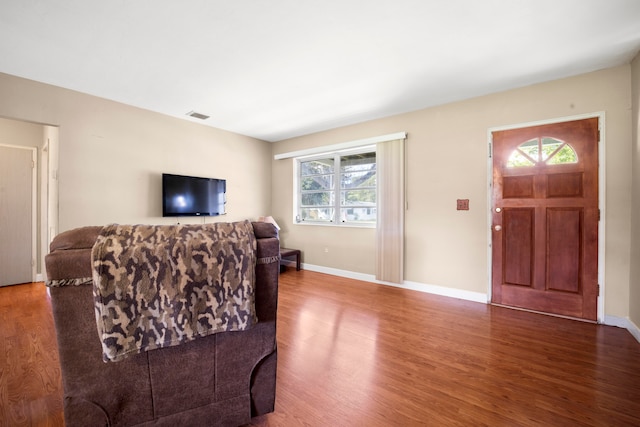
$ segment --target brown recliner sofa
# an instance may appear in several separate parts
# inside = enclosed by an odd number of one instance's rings
[[[276,318],[279,263],[279,244],[276,227],[267,223],[252,223],[257,243],[257,259],[271,261],[255,264],[255,303],[258,323],[245,331],[221,332],[178,345],[135,354],[119,362],[103,363],[101,343],[97,332],[92,284],[73,284],[73,279],[92,277],[91,250],[102,227],[84,227],[60,233],[53,241],[45,261],[49,281],[68,280],[68,285],[49,288],[56,328],[64,392],[64,414],[67,427],[76,426],[234,426],[250,423],[251,417],[274,411],[277,355],[276,340]]]

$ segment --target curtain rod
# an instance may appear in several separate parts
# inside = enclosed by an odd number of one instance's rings
[[[324,146],[283,153],[274,155],[274,159],[278,160],[296,157],[312,155],[333,151],[359,147],[374,144],[376,143],[401,139],[405,139],[407,134],[406,132],[398,132],[396,133],[390,134],[367,138],[346,142]]]

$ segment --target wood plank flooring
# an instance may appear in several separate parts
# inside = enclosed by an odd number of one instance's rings
[[[482,426],[640,426],[640,344],[624,329],[580,322],[367,283],[306,271],[296,272],[291,269],[281,275],[278,320],[279,363],[275,412],[255,420],[253,426]]]
[[[62,389],[57,345],[49,295],[43,283],[35,283],[0,287],[0,426],[63,426]]]
[[[443,297],[290,268],[280,276],[278,320],[278,368],[276,412],[253,419],[253,426],[640,426],[640,344],[624,329],[580,322]],[[42,283],[0,288],[0,426],[62,425],[60,377],[49,301]]]

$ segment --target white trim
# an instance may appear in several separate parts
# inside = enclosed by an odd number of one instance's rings
[[[628,320],[628,324],[627,329],[634,337],[640,344],[640,329],[634,322],[629,319]]]
[[[292,216],[291,216],[293,225],[299,224],[298,217],[298,206],[300,199],[300,189],[298,183],[298,177],[300,173],[300,162],[294,160],[293,162],[292,170],[293,174],[292,179],[292,188],[293,192],[292,197],[292,203],[291,207],[292,211]]]
[[[297,211],[294,211],[293,216],[293,225],[306,226],[334,227],[354,228],[365,229],[376,229],[376,224],[371,222],[367,223],[360,224],[355,222],[342,222],[338,223],[332,222],[324,222],[316,221],[318,222],[310,221],[303,221],[297,222],[296,219]]]
[[[624,328],[626,329],[630,322],[629,318],[625,318],[614,316],[612,316],[606,315],[601,323],[608,326],[614,326]]]
[[[31,209],[32,219],[31,217],[32,225],[32,257],[31,261],[32,265],[32,281],[36,281],[38,258],[38,239],[39,235],[37,234],[38,214],[38,169],[39,165],[38,160],[38,151],[37,147],[32,147],[32,205]]]
[[[47,229],[42,231],[46,234],[48,241],[47,247],[42,249],[44,254],[48,253],[49,244],[58,233],[59,221],[59,158],[59,128],[54,126],[45,125],[45,132],[49,149],[48,163],[47,192]],[[43,272],[46,272],[46,268],[43,268]]]
[[[317,147],[278,154],[274,155],[274,160],[278,160],[297,157],[323,154],[351,148],[356,148],[375,144],[379,142],[389,141],[406,138],[406,132],[397,132],[397,133],[361,139],[352,141]]]
[[[416,282],[404,281],[402,286],[392,283],[388,283],[388,285],[409,289],[432,294],[475,302],[486,304],[488,303],[487,294],[483,293],[464,290],[455,288],[451,288],[437,285],[427,284]]]
[[[605,317],[605,270],[606,266],[605,262],[606,242],[605,236],[606,226],[606,174],[605,141],[606,137],[605,126],[605,112],[600,112],[592,117],[598,117],[600,139],[598,145],[598,166],[599,170],[598,185],[598,192],[600,219],[598,229],[598,276],[599,290],[597,319],[601,322]]]
[[[488,142],[487,147],[487,191],[486,193],[488,210],[487,215],[487,240],[488,244],[487,257],[487,294],[488,302],[492,302],[492,229],[493,225],[492,216],[492,199],[493,195],[492,191],[493,175],[493,149],[492,128],[487,129],[487,138]]]
[[[605,302],[605,256],[606,242],[605,235],[606,225],[605,201],[606,195],[605,174],[605,140],[606,136],[605,127],[605,111],[596,112],[545,120],[487,128],[487,140],[491,147],[491,157],[488,156],[487,165],[487,198],[489,209],[487,213],[488,225],[487,229],[488,241],[488,261],[487,294],[490,302],[492,289],[492,250],[491,245],[492,209],[492,183],[493,173],[492,132],[515,129],[593,118],[598,118],[600,137],[598,144],[599,162],[598,169],[599,207],[601,216],[598,226],[598,280],[600,287],[600,294],[598,298],[597,317],[599,323],[603,323]]]
[[[434,285],[415,282],[405,281],[401,284],[394,283],[376,280],[374,275],[360,273],[320,266],[309,264],[302,264],[302,269],[312,271],[373,283],[432,294],[487,304],[488,300],[486,294],[482,293]]]

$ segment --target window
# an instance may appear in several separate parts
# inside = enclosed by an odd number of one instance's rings
[[[555,165],[578,162],[577,154],[571,146],[565,142],[551,137],[544,137],[542,138],[534,138],[519,145],[511,154],[507,162],[507,167],[528,167],[542,164],[551,165]]]
[[[296,218],[297,222],[318,223],[341,225],[375,225],[377,216],[376,163],[375,147],[368,147],[357,151],[341,152],[297,159],[297,186],[298,190],[297,213]]]

